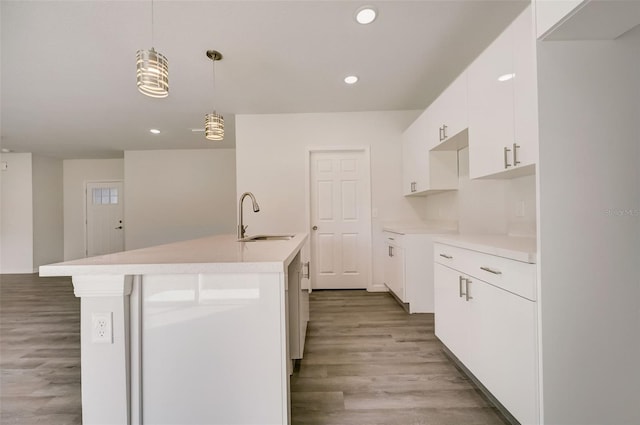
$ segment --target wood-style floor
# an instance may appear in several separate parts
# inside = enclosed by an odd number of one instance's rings
[[[408,315],[389,294],[360,291],[314,291],[311,295],[311,315],[304,358],[291,381],[292,425],[337,425],[444,425],[505,424],[500,415],[442,353],[441,346],[433,333],[433,314]],[[0,425],[81,425],[79,316],[81,303],[74,295],[70,278],[40,278],[35,275],[0,275]]]
[[[314,291],[310,298],[311,319],[308,329],[304,356],[291,381],[292,423],[298,425],[462,425],[491,424],[502,425],[507,423],[497,411],[443,353],[441,344],[434,335],[434,314],[407,314],[389,294],[360,291]]]
[[[81,424],[80,363],[80,300],[74,296],[70,278],[40,278],[35,275],[0,275],[0,425],[77,425]]]

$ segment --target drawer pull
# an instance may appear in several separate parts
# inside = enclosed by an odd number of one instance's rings
[[[443,253],[439,254],[442,257],[448,259],[452,259],[453,257],[449,255],[445,254],[441,254]]]
[[[388,240],[396,240],[394,238],[390,237],[388,237]]]
[[[461,298],[467,295],[463,291],[463,281],[466,281],[465,277],[459,276],[459,297]]]
[[[502,272],[498,270],[490,269],[492,268],[481,266],[483,267],[480,267],[481,270],[486,271],[493,274],[500,275],[502,274]]]

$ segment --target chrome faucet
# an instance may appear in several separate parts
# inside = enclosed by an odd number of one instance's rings
[[[252,199],[253,212],[259,212],[260,210],[259,206],[254,195],[250,192],[246,192],[241,195],[239,202],[238,213],[238,222],[237,235],[238,239],[243,239],[245,236],[245,232],[247,227],[243,223],[243,200],[248,196]]]

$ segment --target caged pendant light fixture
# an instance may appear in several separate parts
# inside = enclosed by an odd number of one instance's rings
[[[163,98],[168,96],[169,87],[168,72],[168,62],[167,58],[152,47],[150,50],[138,50],[136,64],[137,69],[136,73],[138,90],[145,95],[156,98]],[[154,15],[153,0],[151,0],[151,42],[153,47],[154,31]]]
[[[218,141],[222,141],[224,137],[224,118],[216,112],[214,107],[214,111],[205,115],[205,137],[209,140]],[[213,62],[213,81],[214,93],[215,91],[215,61],[218,61],[222,59],[222,54],[214,50],[208,50],[206,53],[207,57]]]

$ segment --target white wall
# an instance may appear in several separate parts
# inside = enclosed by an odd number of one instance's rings
[[[124,206],[125,212],[125,246],[127,250],[201,237],[213,234],[235,233],[236,219],[236,184],[235,149],[204,149],[202,150],[178,150],[126,151],[124,160],[125,194]]]
[[[33,273],[34,269],[33,258],[33,221],[32,168],[32,155],[28,153],[4,153],[0,155],[1,160],[7,163],[7,170],[0,171],[1,175],[1,231],[0,236],[2,249],[1,250],[0,273],[6,274],[13,273]]]
[[[83,160],[63,160],[64,212],[64,260],[66,261],[85,257],[86,238],[85,233],[85,186],[88,181],[124,180],[124,159],[111,159]]]
[[[315,114],[243,115],[236,116],[237,196],[246,191],[254,193],[262,209],[259,213],[246,215],[245,220],[251,233],[276,232],[308,232],[305,214],[305,165],[307,147],[334,146],[370,146],[371,160],[371,175],[372,209],[377,210],[377,217],[372,218],[373,270],[373,286],[382,287],[383,283],[382,262],[376,260],[384,257],[382,226],[387,221],[420,221],[422,212],[420,203],[402,196],[402,164],[401,133],[418,115],[419,111],[395,111],[389,112],[321,113]]]
[[[64,245],[63,236],[64,219],[63,214],[63,160],[36,155],[32,155],[33,201],[33,256],[34,268],[63,260],[63,249]]]
[[[640,366],[640,277],[638,265],[640,240],[640,25],[617,41],[539,42],[540,157],[539,162],[539,255],[541,291],[539,301],[541,312],[544,424],[640,424]]]
[[[468,148],[463,148],[458,153],[459,187],[457,191],[452,191],[431,195],[423,199],[424,205],[424,221],[434,221],[438,220],[457,221],[459,232],[468,234],[475,233],[491,233],[535,237],[536,233],[536,195],[535,176],[526,176],[514,179],[504,180],[492,180],[488,179],[470,180],[469,175],[469,157]],[[522,200],[523,208],[519,212],[518,207]]]

